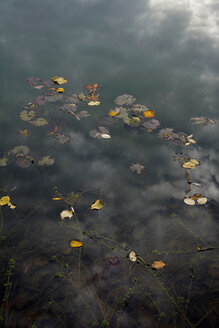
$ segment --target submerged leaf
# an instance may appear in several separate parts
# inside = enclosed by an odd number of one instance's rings
[[[118,105],[130,105],[134,103],[136,99],[131,95],[124,94],[124,95],[119,96],[115,99],[115,103]]]
[[[9,162],[9,158],[7,157],[3,157],[1,158],[0,159],[0,167],[4,167],[7,166],[8,162]]]
[[[22,130],[19,130],[18,133],[23,136],[26,137],[30,136],[30,134],[28,130],[26,129]]]
[[[62,100],[63,99],[63,95],[61,94],[56,94],[54,95],[46,96],[45,99],[47,102],[53,102],[51,103]]]
[[[77,240],[71,240],[70,242],[70,246],[73,248],[78,248],[83,246],[83,243],[81,241]]]
[[[99,199],[95,201],[96,202],[92,204],[91,207],[92,210],[96,209],[97,210],[101,209],[103,205],[103,202]]]
[[[49,166],[53,165],[55,161],[54,160],[52,157],[48,156],[46,156],[42,157],[38,162],[38,165],[43,166]]]
[[[59,144],[63,144],[69,142],[71,139],[70,135],[66,135],[63,133],[57,133],[59,134],[55,134],[54,137]]]
[[[81,111],[77,113],[77,117],[80,119],[86,118],[90,116],[91,115],[87,112],[89,111]]]
[[[140,174],[145,168],[146,167],[142,164],[138,163],[134,163],[129,166],[129,167],[132,173],[133,173],[137,172],[135,173]]]
[[[21,120],[26,121],[30,121],[36,114],[34,110],[29,110],[31,111],[25,110],[24,110],[20,112],[19,116]]]
[[[43,126],[49,123],[48,122],[46,119],[40,117],[35,120],[30,122],[32,124],[38,127]]]
[[[142,124],[145,128],[155,130],[153,129],[157,129],[160,125],[160,122],[159,121],[155,119],[150,119],[152,120],[149,120],[145,122]]]

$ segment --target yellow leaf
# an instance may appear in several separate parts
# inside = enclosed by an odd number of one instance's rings
[[[70,246],[74,248],[78,248],[83,246],[83,243],[81,241],[77,240],[71,240],[70,242]]]
[[[90,106],[97,106],[101,104],[101,102],[97,101],[91,101],[87,104]]]
[[[0,200],[0,206],[3,206],[9,203],[10,201],[10,197],[8,196],[3,196]]]
[[[63,93],[64,92],[64,88],[58,88],[55,90],[59,93]]]
[[[195,159],[190,158],[190,162],[191,162],[196,165],[200,165],[200,162]]]
[[[9,201],[7,205],[12,209],[15,209],[17,207],[14,205],[10,202]]]
[[[209,122],[213,123],[211,124],[216,124],[216,122],[209,118],[208,117]]]
[[[54,200],[55,200],[55,201],[63,199],[60,197],[55,197],[51,199]]]
[[[73,215],[72,211],[68,210],[64,210],[60,213],[61,219],[62,220],[64,220],[66,218],[71,218]]]
[[[150,118],[154,117],[155,113],[155,112],[151,110],[147,110],[143,112],[143,116],[145,117],[149,117]]]
[[[108,112],[108,115],[112,117],[113,117],[118,115],[118,112],[111,110],[112,111]]]
[[[203,205],[208,201],[207,197],[200,197],[197,201],[197,202],[199,205]]]
[[[136,262],[137,259],[136,254],[134,251],[131,251],[129,255],[129,259],[134,262]]]
[[[186,203],[188,205],[195,205],[195,200],[194,200],[190,198],[186,197],[185,199],[184,197],[184,203]]]
[[[56,76],[51,79],[51,80],[60,85],[61,84],[65,84],[67,81],[65,78]]]
[[[97,200],[96,201],[96,202],[91,205],[91,209],[93,210],[94,209],[98,210],[102,208],[103,204],[103,202],[99,199]]]
[[[186,162],[181,166],[187,169],[192,169],[196,167],[196,165],[190,161]]]
[[[162,269],[166,264],[162,261],[156,261],[152,263],[151,267],[154,269]]]

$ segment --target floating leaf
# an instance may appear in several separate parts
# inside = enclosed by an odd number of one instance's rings
[[[61,109],[59,110],[65,111],[63,112],[71,113],[71,114],[77,110],[77,106],[73,103],[67,103],[69,104],[65,104],[59,108]]]
[[[64,93],[64,88],[58,88],[57,87],[56,92],[60,93]]]
[[[56,201],[64,199],[61,197],[53,197],[52,200]]]
[[[1,196],[0,202],[0,206],[2,206],[7,205],[10,201],[10,197],[8,196],[3,196],[2,198]]]
[[[91,207],[92,210],[96,209],[97,210],[101,209],[103,205],[103,202],[99,199],[95,201],[96,202],[92,204]]]
[[[24,110],[20,112],[19,116],[21,120],[25,121],[29,121],[36,115],[35,111],[31,110],[30,111],[26,110]]]
[[[92,101],[88,102],[88,105],[91,106],[97,106],[101,104],[101,102],[99,101]]]
[[[26,129],[22,130],[19,130],[18,133],[22,136],[26,137],[30,136],[30,134],[28,130]]]
[[[166,264],[162,261],[156,261],[152,263],[151,267],[154,269],[159,270],[157,269],[162,269]]]
[[[151,118],[155,116],[155,112],[151,110],[147,110],[143,112],[143,116],[149,118]]]
[[[86,101],[87,99],[86,95],[82,92],[78,94],[78,98],[82,101]]]
[[[193,200],[190,198],[186,197],[185,199],[184,197],[184,203],[186,203],[188,205],[195,205],[195,200]]]
[[[107,139],[111,138],[111,137],[109,133],[108,129],[107,129],[104,127],[99,127],[98,130],[100,131],[94,130],[89,131],[89,135],[94,138],[103,139]]]
[[[30,122],[32,124],[38,127],[43,126],[49,123],[48,122],[46,119],[40,117],[35,120]]]
[[[198,165],[200,165],[200,162],[195,159],[189,158],[191,159],[183,164],[182,165],[183,168],[189,169],[193,169]]]
[[[68,210],[63,210],[60,214],[61,220],[64,220],[66,218],[71,218],[73,215],[72,211]]]
[[[10,201],[10,197],[8,196],[3,196],[2,198],[1,196],[0,202],[0,206],[8,205],[11,209],[15,209],[16,207],[17,206],[13,205],[12,204]]]
[[[70,242],[70,246],[73,248],[78,248],[83,246],[83,243],[81,241],[77,240],[71,240]]]
[[[43,166],[49,166],[53,165],[55,161],[54,160],[52,157],[48,156],[46,156],[42,157],[38,162],[38,165]]]
[[[119,96],[115,99],[115,103],[118,105],[130,105],[134,103],[136,99],[131,95],[124,94],[124,95]]]
[[[201,196],[201,194],[194,194],[194,195],[189,198],[193,200],[198,200]]]
[[[129,167],[132,173],[136,173],[135,172],[139,174],[145,169],[145,166],[142,164],[138,163],[134,163],[129,166]]]
[[[208,200],[207,197],[200,197],[197,201],[197,202],[199,205],[203,205],[207,203]]]
[[[112,137],[108,134],[101,134],[101,137],[104,139],[108,139]]]
[[[17,146],[13,148],[10,152],[11,153],[17,157],[21,156],[22,157],[26,156],[29,152],[29,148],[25,145],[20,145],[22,146]]]
[[[129,254],[129,259],[134,262],[136,262],[137,259],[136,254],[134,251],[131,251]]]
[[[62,77],[54,76],[56,77],[51,78],[51,80],[57,84],[60,84],[58,85],[63,84],[67,83],[67,79],[66,79]]]

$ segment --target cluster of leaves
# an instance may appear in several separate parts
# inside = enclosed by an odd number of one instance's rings
[[[16,165],[22,168],[27,168],[32,164],[37,164],[40,166],[49,166],[54,164],[54,159],[48,155],[41,158],[40,158],[36,163],[34,158],[30,152],[30,148],[25,145],[21,145],[15,147],[4,154],[2,158],[0,158],[0,166],[6,166],[12,162],[15,161]]]

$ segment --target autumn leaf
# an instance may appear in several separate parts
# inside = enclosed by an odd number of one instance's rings
[[[109,116],[114,117],[118,115],[119,111],[119,108],[118,110],[110,110],[108,113]]]
[[[67,83],[67,79],[66,79],[62,77],[54,76],[56,77],[51,78],[51,80],[57,84],[60,84],[58,85],[63,84]]]
[[[3,196],[2,198],[1,196],[0,202],[0,206],[3,206],[9,203],[10,201],[10,197],[8,196]]]
[[[70,242],[70,246],[73,248],[78,248],[83,246],[83,243],[81,241],[77,240],[71,240]]]
[[[129,259],[134,262],[136,262],[137,258],[136,253],[133,251],[132,250],[129,254]]]
[[[101,104],[101,102],[99,101],[92,101],[88,102],[88,105],[91,106],[97,106]]]
[[[61,93],[65,92],[64,91],[64,88],[58,88],[57,87],[56,92]]]
[[[69,210],[63,210],[60,214],[61,220],[64,220],[66,218],[71,218],[73,216],[73,212]]]
[[[184,203],[188,205],[195,205],[195,200],[192,199],[188,197],[184,198]]]
[[[154,269],[159,270],[157,269],[162,269],[166,264],[162,261],[156,261],[152,263],[151,267]]]
[[[199,205],[203,205],[208,201],[207,197],[200,197],[197,201],[197,202]]]
[[[101,209],[103,205],[103,202],[99,199],[95,201],[96,202],[92,204],[91,207],[92,210],[96,209],[97,210]]]
[[[151,110],[147,110],[143,112],[143,116],[146,117],[151,118],[155,116],[155,112]]]
[[[62,198],[60,197],[53,197],[52,200],[59,201],[57,200],[62,200]]]
[[[11,209],[15,209],[17,207],[10,202],[10,197],[8,196],[3,196],[2,198],[1,196],[0,202],[0,206],[8,205]]]

